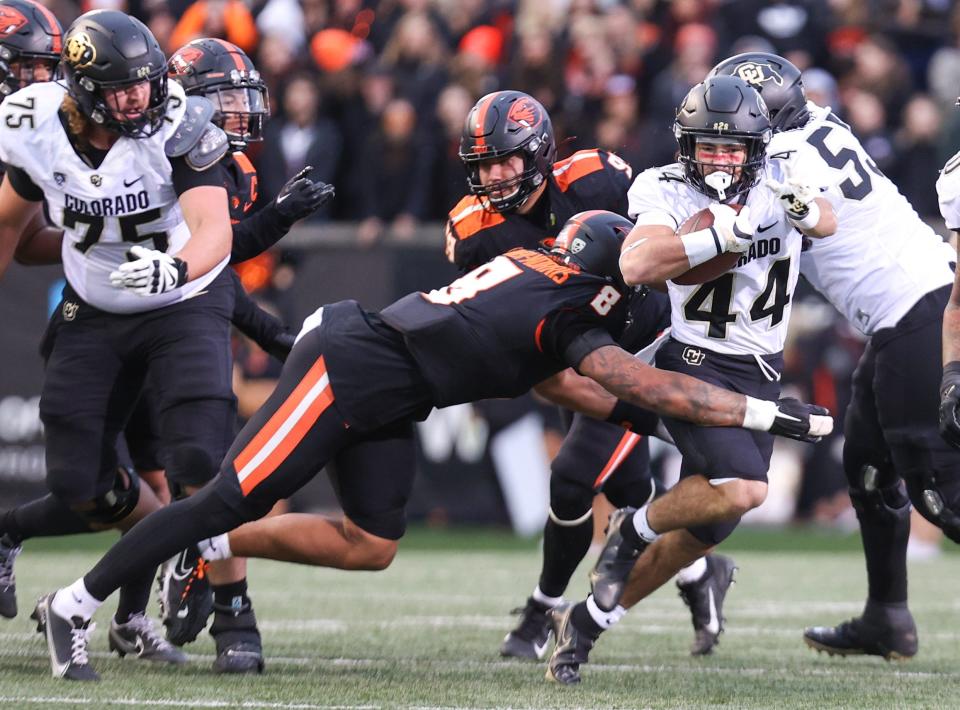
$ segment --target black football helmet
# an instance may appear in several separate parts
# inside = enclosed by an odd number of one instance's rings
[[[209,98],[216,110],[212,121],[225,131],[233,148],[241,150],[249,143],[263,140],[263,125],[269,116],[269,103],[267,87],[249,57],[237,46],[221,39],[201,38],[189,42],[174,53],[168,62],[169,76],[181,84],[187,95],[200,95]]]
[[[620,269],[619,262],[623,242],[634,226],[630,220],[610,211],[598,210],[590,210],[575,214],[565,223],[555,240],[550,252],[563,263],[576,265],[584,272],[607,278],[622,293],[627,294],[630,289],[625,283]]]
[[[126,136],[134,138],[146,138],[158,132],[163,124],[168,97],[166,59],[154,36],[142,22],[122,12],[111,10],[95,10],[82,15],[73,22],[66,33],[62,55],[62,65],[69,93],[77,103],[81,112],[94,123]],[[116,105],[107,92],[129,88],[149,81],[150,96],[147,108],[136,117],[119,117],[115,115]]]
[[[460,143],[459,156],[467,171],[469,191],[480,198],[485,208],[499,212],[506,212],[517,208],[540,186],[551,172],[556,153],[556,147],[551,120],[543,106],[531,96],[518,91],[498,91],[482,97],[471,110],[466,119]],[[481,184],[479,168],[481,162],[508,157],[515,154],[523,158],[523,172],[515,177],[486,185]]]
[[[806,101],[801,72],[794,64],[779,55],[763,52],[748,52],[731,57],[717,64],[708,75],[708,78],[716,76],[735,76],[744,80],[760,93],[766,103],[770,116],[773,131],[782,131],[800,127],[808,121],[810,116]]]
[[[32,0],[3,0],[0,4],[0,94],[4,97],[34,82],[59,78],[58,69],[63,43],[63,32],[60,23],[50,10]],[[39,79],[35,74],[37,67],[46,68],[45,76]]]
[[[691,88],[678,110],[673,132],[679,144],[680,161],[684,167],[684,179],[694,188],[713,199],[725,201],[748,190],[756,184],[765,161],[765,150],[772,133],[768,112],[761,95],[741,78],[717,75]],[[734,168],[734,174],[724,171],[713,171],[718,177],[731,176],[725,182],[714,178],[704,169],[713,165],[696,159],[697,141],[712,142],[728,141],[742,143],[746,150],[746,160],[739,164],[725,164],[723,168]]]

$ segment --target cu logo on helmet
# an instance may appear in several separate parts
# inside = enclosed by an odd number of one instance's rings
[[[69,63],[79,70],[93,64],[96,59],[96,50],[88,34],[84,32],[78,32],[68,37],[65,50],[65,57]]]
[[[14,8],[7,6],[0,6],[0,35],[7,36],[14,34],[20,30],[28,21],[24,15]]]
[[[540,124],[542,119],[539,108],[531,99],[523,98],[516,101],[511,105],[507,115],[507,120],[526,128],[532,128]]]
[[[762,63],[748,62],[738,66],[736,70],[736,75],[746,82],[753,85],[760,86],[768,81],[772,81],[778,86],[782,86],[784,82],[782,77],[770,64]]]

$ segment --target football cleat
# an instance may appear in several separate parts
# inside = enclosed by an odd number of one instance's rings
[[[53,611],[51,606],[54,594],[52,593],[40,598],[31,616],[37,623],[37,631],[45,635],[47,643],[53,677],[70,680],[89,681],[99,680],[99,676],[90,665],[88,652],[89,638],[95,627],[94,622],[75,616],[68,619],[60,616]]]
[[[882,605],[868,601],[863,614],[833,627],[814,627],[804,630],[804,642],[813,649],[826,652],[830,655],[876,655],[888,660],[907,660],[917,653],[918,641],[915,623],[906,605]]]
[[[551,607],[540,603],[529,597],[524,607],[514,609],[511,613],[520,615],[520,620],[516,627],[506,635],[500,648],[500,656],[509,657],[538,660],[544,657],[552,632],[551,622],[547,617],[547,613]]]
[[[605,544],[594,567],[589,574],[591,589],[597,606],[604,611],[612,611],[618,604],[625,588],[628,577],[639,556],[646,547],[645,543],[637,549],[625,541],[620,531],[620,527],[624,519],[635,512],[636,508],[626,507],[614,511],[610,516],[607,527]]]
[[[17,614],[16,588],[14,570],[14,561],[23,548],[5,534],[0,537],[0,616],[7,618],[14,618]]]
[[[696,656],[711,654],[724,628],[723,603],[727,592],[734,580],[734,573],[737,568],[733,560],[723,555],[710,555],[705,558],[707,568],[700,580],[686,584],[677,583],[680,596],[691,612],[695,635],[690,654]]]
[[[158,577],[161,620],[166,629],[166,637],[169,642],[178,646],[194,641],[205,626],[213,608],[213,595],[206,572],[207,562],[200,556],[196,546],[191,546],[172,558],[161,567]]]
[[[239,611],[227,606],[214,605],[215,613],[210,632],[216,642],[217,656],[213,664],[213,670],[218,673],[242,674],[247,673],[262,673],[265,667],[260,634],[257,628],[256,618],[252,608],[249,604]]]
[[[596,641],[588,634],[576,628],[573,622],[572,616],[574,605],[566,602],[546,612],[556,639],[555,648],[549,660],[545,677],[549,680],[565,685],[573,685],[581,683],[580,666],[588,661],[588,656]]]
[[[130,618],[126,623],[121,624],[112,618],[108,634],[109,649],[116,652],[123,659],[128,653],[144,660],[178,664],[187,662],[187,656],[158,634],[151,619],[141,612]]]

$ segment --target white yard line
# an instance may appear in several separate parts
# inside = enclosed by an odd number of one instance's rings
[[[382,706],[372,705],[324,705],[305,703],[295,703],[247,701],[223,701],[194,699],[190,700],[160,699],[149,700],[137,698],[99,698],[24,696],[0,696],[0,704],[13,703],[15,707],[24,704],[55,704],[109,706],[113,705],[126,706],[175,707],[200,708],[233,708],[291,710],[378,710]]]

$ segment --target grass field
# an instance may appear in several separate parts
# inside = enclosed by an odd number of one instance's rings
[[[454,534],[414,530],[390,570],[380,573],[346,573],[259,561],[251,563],[251,585],[268,655],[268,671],[260,677],[227,678],[210,673],[213,645],[207,634],[189,648],[192,662],[185,667],[157,667],[108,655],[105,630],[114,602],[104,606],[92,646],[94,665],[105,678],[98,684],[73,684],[51,679],[45,648],[27,617],[36,596],[76,578],[112,539],[105,535],[32,543],[17,564],[20,616],[0,624],[0,706],[7,708],[77,707],[276,708],[664,708],[668,707],[805,708],[957,707],[960,672],[959,554],[910,566],[912,606],[920,631],[921,653],[911,662],[893,665],[876,658],[831,659],[808,650],[799,639],[804,625],[834,623],[859,612],[864,592],[863,566],[856,537],[821,534],[739,532],[726,547],[742,569],[726,603],[727,629],[715,656],[697,660],[686,655],[691,633],[688,615],[671,584],[636,608],[596,647],[579,688],[562,688],[544,681],[542,664],[501,661],[496,649],[513,620],[506,612],[523,601],[535,581],[540,559],[535,544],[492,533]],[[579,596],[586,591],[586,567],[579,570],[568,596]]]

